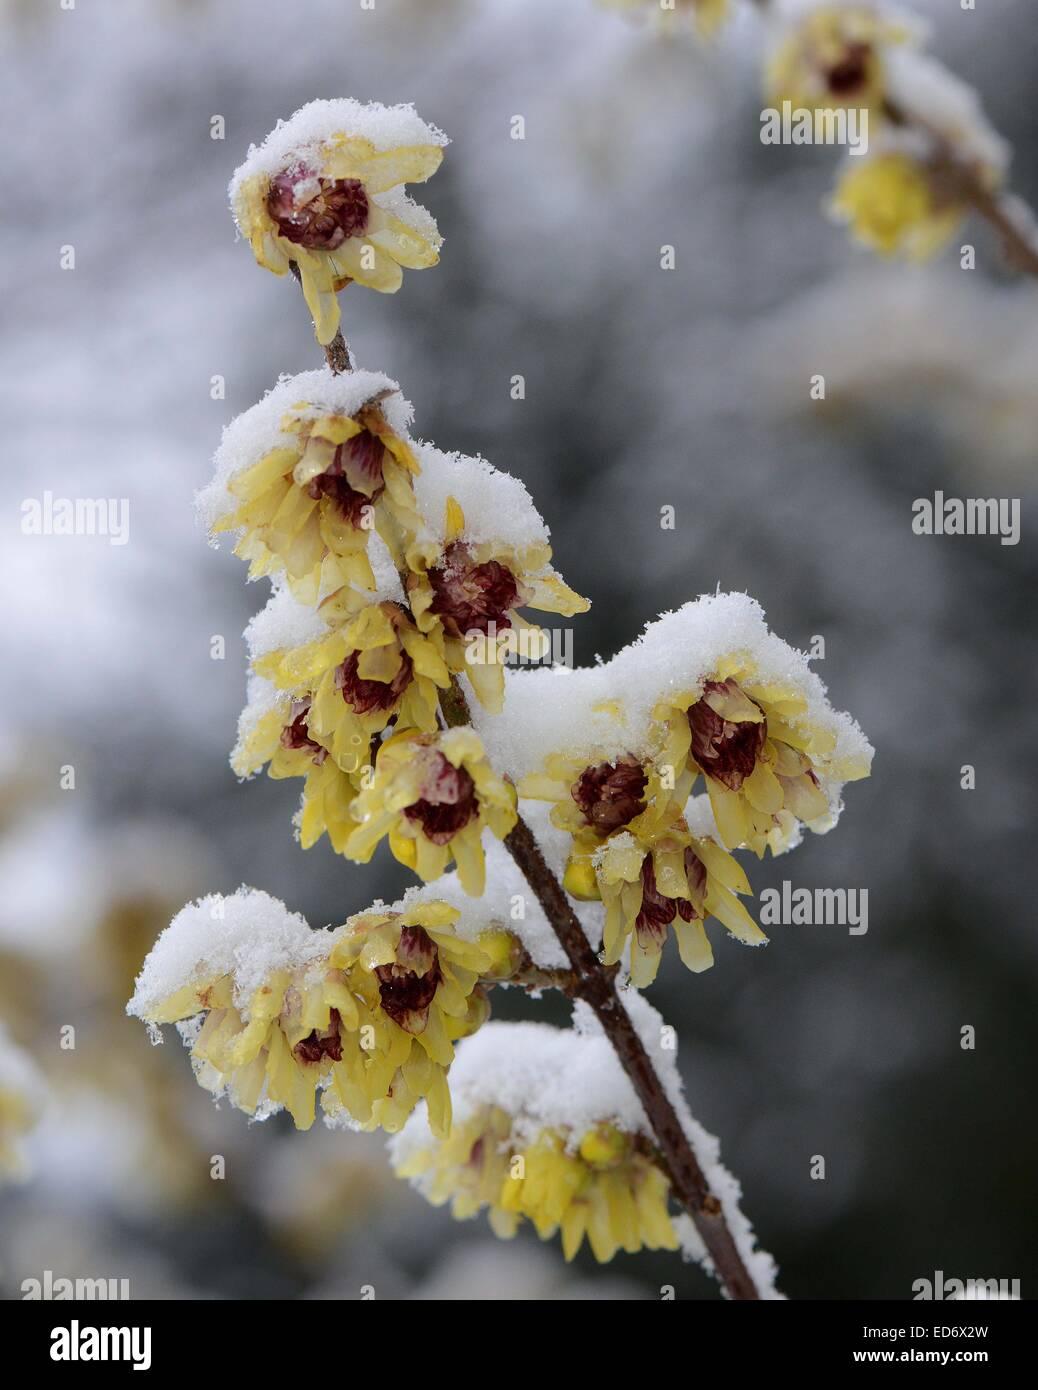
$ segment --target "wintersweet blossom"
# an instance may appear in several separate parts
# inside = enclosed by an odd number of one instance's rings
[[[277,780],[298,777],[305,778],[298,821],[300,841],[304,849],[311,847],[326,833],[336,852],[344,853],[348,839],[356,825],[349,811],[360,787],[357,778],[330,755],[330,748],[312,733],[309,726],[310,702],[308,697],[293,701],[263,700],[258,710],[247,706],[240,725],[239,739],[231,759],[233,769],[241,778],[249,777],[266,765],[269,778]]]
[[[629,754],[587,763],[565,755],[549,755],[542,773],[528,775],[518,786],[521,796],[552,802],[551,821],[572,836],[563,883],[574,897],[605,903],[604,958],[608,965],[620,960],[626,942],[631,942],[631,978],[636,987],[647,985],[655,978],[669,929],[673,928],[682,962],[696,973],[709,967],[714,960],[703,922],[714,915],[740,940],[753,945],[766,939],[735,895],[751,892],[745,874],[730,854],[709,837],[692,836],[680,812],[693,782],[693,771],[682,768],[680,794],[667,788],[653,760]]]
[[[336,293],[352,281],[387,294],[401,285],[403,268],[422,269],[436,264],[442,240],[431,216],[402,195],[403,184],[425,182],[440,166],[446,136],[419,119],[411,107],[338,100],[312,102],[278,125],[260,148],[253,148],[231,181],[230,195],[236,221],[259,264],[279,275],[296,266],[320,343],[329,344],[340,324]]]
[[[424,1099],[432,1133],[445,1137],[451,1129],[451,1100],[446,1076],[454,1057],[454,1041],[477,1030],[489,1015],[489,1006],[479,978],[495,976],[495,958],[476,943],[460,938],[453,927],[461,914],[446,903],[433,900],[413,903],[401,911],[375,909],[351,918],[329,956],[331,966],[342,971],[362,1013],[363,1026],[374,1038],[362,1066],[342,1069],[335,1074],[324,1107],[331,1118],[344,1114],[367,1129],[379,1126],[392,1133],[399,1129],[420,1099]]]
[[[621,1249],[634,1254],[643,1248],[676,1250],[679,1243],[667,1209],[670,1182],[652,1160],[646,1141],[605,1122],[579,1136],[549,1127],[527,1141],[514,1135],[512,1117],[499,1107],[486,1107],[453,1128],[448,1138],[416,1148],[396,1160],[397,1175],[414,1180],[432,1205],[450,1204],[455,1219],[469,1219],[485,1207],[493,1233],[504,1239],[514,1236],[524,1220],[530,1221],[542,1241],[559,1234],[565,1260],[572,1261],[586,1238],[597,1261],[606,1263]]]
[[[841,5],[823,4],[800,17],[782,30],[782,36],[767,65],[765,83],[769,102],[777,107],[787,100],[793,107],[819,111],[853,106],[881,114],[886,91],[886,52],[890,47],[911,43],[917,36],[917,26],[891,13],[863,5]]]
[[[451,1108],[445,1073],[453,1058],[453,1041],[476,1030],[489,1014],[485,993],[477,986],[482,971],[494,972],[494,957],[454,933],[458,911],[444,902],[424,901],[402,911],[380,910],[354,917],[333,932],[317,932],[266,894],[244,888],[230,898],[212,897],[184,907],[159,939],[142,968],[128,1011],[152,1025],[179,1023],[200,1084],[217,1096],[227,1096],[235,1107],[261,1119],[284,1107],[301,1130],[313,1125],[319,1091],[326,1115],[365,1128],[398,1129],[420,1098],[427,1099],[430,1122],[438,1134],[449,1130]]]
[[[935,254],[953,237],[967,210],[962,193],[923,160],[906,151],[887,150],[844,167],[828,206],[831,217],[848,225],[854,239],[885,257],[899,256],[913,262],[925,261]]]
[[[662,764],[703,776],[722,843],[730,849],[746,845],[762,856],[766,847],[783,848],[794,822],[824,826],[831,816],[830,802],[821,786],[819,771],[837,772],[844,781],[868,775],[868,761],[853,756],[834,766],[835,734],[809,719],[805,697],[792,687],[755,677],[753,662],[733,654],[697,690],[669,693],[653,711],[663,734],[657,758]]]
[[[226,486],[236,505],[217,519],[212,530],[240,532],[235,552],[250,562],[250,578],[283,570],[301,598],[314,600],[322,588],[354,583],[374,590],[375,580],[368,557],[368,540],[373,528],[395,549],[417,524],[411,478],[420,468],[408,441],[390,425],[376,395],[348,413],[333,412],[305,400],[297,401],[277,424],[282,439],[249,467],[229,478]]]
[[[587,611],[590,603],[568,587],[550,565],[552,550],[545,541],[518,546],[504,541],[473,541],[465,538],[466,519],[463,507],[455,497],[447,497],[440,537],[418,537],[407,550],[407,598],[420,630],[440,636],[451,671],[466,673],[480,702],[492,713],[500,712],[503,700],[505,655],[512,629],[537,629],[516,611],[523,606],[569,616]]]
[[[359,795],[351,811],[359,823],[346,846],[349,857],[367,863],[379,842],[388,836],[392,853],[427,882],[438,878],[454,860],[462,887],[473,896],[481,896],[485,883],[485,864],[481,841],[484,826],[502,840],[516,824],[515,792],[491,767],[479,738],[471,729],[457,728],[433,735],[401,733],[384,742],[377,753],[373,780]]]
[[[307,700],[307,734],[329,750],[339,766],[352,773],[370,762],[371,741],[392,723],[398,732],[409,730],[432,732],[437,728],[438,689],[447,688],[451,677],[437,643],[418,631],[405,606],[391,600],[373,604],[367,594],[344,588],[327,597],[317,611],[329,628],[328,634],[300,646],[280,649],[253,659],[252,670],[297,701]]]

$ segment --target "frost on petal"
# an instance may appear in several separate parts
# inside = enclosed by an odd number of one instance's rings
[[[243,886],[230,896],[211,894],[185,906],[158,937],[137,978],[126,1012],[146,1021],[160,1011],[164,1003],[186,987],[228,975],[232,982],[234,1003],[247,1015],[254,992],[279,971],[301,969],[328,952],[328,936],[311,929],[305,919],[265,892]]]
[[[274,176],[290,161],[309,149],[318,149],[345,132],[369,142],[376,151],[389,151],[411,147],[434,146],[441,149],[449,142],[443,132],[421,119],[412,105],[386,106],[377,102],[363,103],[347,98],[316,100],[306,104],[286,120],[282,120],[260,145],[251,147],[247,158],[235,172],[230,187],[232,200],[242,184],[258,175]]]
[[[326,367],[289,376],[284,374],[260,402],[236,417],[225,429],[214,459],[214,475],[210,483],[196,494],[196,504],[201,522],[209,529],[236,509],[237,499],[229,490],[230,483],[275,449],[292,447],[295,438],[281,428],[284,414],[300,405],[304,416],[313,418],[328,413],[350,417],[368,402],[378,397],[385,420],[397,434],[405,435],[412,417],[412,407],[399,393],[398,384],[381,373],[359,370],[336,375]]]
[[[677,1248],[683,1228],[670,1209],[669,1179],[652,1160],[651,1133],[642,1107],[612,1047],[587,1005],[577,1002],[570,1031],[535,1023],[491,1023],[459,1046],[451,1076],[454,1122],[448,1139],[436,1141],[420,1108],[390,1145],[393,1166],[436,1206],[450,1201],[455,1218],[466,1219],[486,1208],[493,1231],[504,1238],[513,1235],[523,1219],[530,1220],[543,1240],[559,1233],[566,1258],[571,1258],[586,1236],[597,1259],[608,1260],[618,1249]],[[753,1232],[738,1207],[739,1185],[719,1162],[718,1142],[693,1119],[684,1100],[674,1052],[661,1049],[662,1019],[639,995],[629,995],[626,1005],[727,1219],[739,1249],[762,1297],[775,1298],[773,1260],[756,1248]],[[713,1273],[701,1245],[695,1255]]]
[[[660,713],[673,703],[677,752],[688,757],[692,736],[686,712],[705,698],[717,705],[717,728],[704,732],[717,748],[746,719],[743,684],[752,696],[770,700],[782,738],[811,747],[811,786],[801,780],[806,774],[794,754],[783,754],[775,766],[796,793],[793,815],[817,830],[829,829],[839,815],[843,783],[868,774],[873,750],[854,719],[830,706],[824,684],[809,666],[807,657],[768,631],[760,605],[744,593],[706,595],[650,623],[640,637],[603,665],[572,670],[562,667],[507,672],[505,713],[496,719],[474,710],[474,721],[494,762],[516,781],[540,772],[546,753],[560,752],[591,765],[632,753],[668,757]],[[742,795],[719,780],[709,784],[717,815],[735,811],[728,798]],[[766,809],[772,785],[752,779],[746,794]],[[792,825],[776,826],[788,842]]]

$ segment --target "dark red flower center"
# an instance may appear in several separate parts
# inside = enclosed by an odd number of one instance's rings
[[[400,1027],[413,1032],[415,1023],[420,1021],[422,1027],[442,977],[434,944],[421,927],[407,927],[402,930],[398,955],[411,956],[431,962],[423,975],[398,962],[376,967],[375,974],[379,982],[380,1000],[384,1010]]]
[[[353,178],[331,180],[320,178],[306,164],[298,164],[283,171],[271,180],[267,196],[267,209],[281,236],[308,249],[334,249],[348,238],[362,234],[368,226],[369,202],[363,183]]]
[[[478,811],[474,780],[465,768],[455,768],[443,754],[436,751],[429,763],[429,772],[423,779],[421,799],[403,809],[409,820],[419,823],[426,837],[434,844],[443,845],[464,828]]]
[[[360,652],[352,652],[336,670],[335,677],[336,684],[340,689],[344,700],[359,716],[376,710],[383,711],[392,708],[400,699],[410,683],[413,672],[412,662],[406,652],[401,652],[401,667],[391,682],[362,678],[358,674]]]
[[[385,446],[377,434],[365,429],[336,449],[333,461],[325,471],[312,479],[307,487],[308,494],[316,500],[325,495],[331,499],[354,529],[362,529],[365,508],[374,504],[381,496],[385,488],[383,469]],[[352,484],[365,480],[370,490],[366,492]]]
[[[692,735],[691,748],[692,755],[703,771],[734,791],[738,791],[746,777],[750,776],[763,749],[767,732],[766,721],[728,721],[712,708],[705,698],[701,699],[687,710],[687,716]],[[705,685],[704,694],[723,692],[735,682],[722,683],[709,681]]]
[[[868,45],[863,43],[849,43],[842,58],[828,70],[826,76],[829,89],[834,95],[846,96],[860,89],[865,83],[867,76],[867,67],[870,50]]]
[[[635,922],[635,930],[642,939],[662,943],[666,935],[666,929],[678,915],[687,923],[699,916],[693,903],[683,898],[667,898],[659,892],[655,878],[652,855],[648,854],[643,861],[641,870],[642,886],[642,905]],[[685,866],[689,871],[689,855],[700,866],[705,884],[705,870],[700,862],[690,851],[686,851]],[[689,875],[691,887],[692,871]]]
[[[512,572],[505,565],[493,560],[478,564],[472,563],[470,550],[464,544],[455,543],[447,547],[442,563],[429,571],[429,580],[435,595],[429,611],[441,617],[445,629],[451,636],[461,637],[474,630],[486,635],[491,624],[499,631],[506,630],[512,626],[507,612],[519,603],[518,585]]]
[[[612,762],[606,761],[586,768],[571,789],[571,796],[583,814],[586,822],[601,834],[609,834],[626,824],[647,808],[643,797],[647,782],[647,776],[639,761],[629,754]]]
[[[327,750],[309,736],[307,719],[310,706],[310,700],[295,702],[292,707],[293,718],[290,723],[283,727],[280,736],[280,746],[287,750],[307,749],[312,751],[314,764],[321,765],[327,756]]]
[[[341,1017],[335,1008],[330,1010],[328,1028],[322,1032],[315,1029],[305,1038],[298,1042],[293,1049],[293,1053],[301,1063],[318,1063],[327,1057],[335,1062],[342,1061],[342,1044],[339,1027]]]

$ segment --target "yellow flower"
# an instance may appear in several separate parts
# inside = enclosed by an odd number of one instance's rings
[[[916,262],[926,260],[940,250],[954,233],[965,213],[964,202],[939,185],[930,169],[907,153],[889,152],[849,163],[838,183],[830,204],[831,215],[849,225],[854,238],[886,257],[901,256]]]
[[[214,532],[242,531],[234,552],[250,562],[249,578],[283,570],[297,598],[313,604],[321,593],[354,583],[370,590],[377,587],[367,555],[367,539],[373,526],[396,554],[419,523],[411,479],[420,469],[410,445],[389,426],[377,399],[366,402],[352,415],[339,414],[301,401],[283,416],[279,429],[292,439],[267,451],[256,463],[231,477],[227,487],[238,505],[215,521]]]
[[[392,853],[427,882],[439,877],[454,859],[462,887],[470,896],[482,896],[485,882],[485,864],[481,840],[484,827],[503,840],[517,820],[514,790],[492,770],[478,735],[469,728],[455,728],[436,735],[399,734],[380,745],[373,778],[354,803],[353,816],[360,822],[347,843],[347,855],[359,862],[368,862],[379,842],[388,835]]]
[[[775,51],[767,67],[766,84],[769,100],[775,107],[788,100],[794,108],[821,110],[850,107],[881,111],[885,93],[883,47],[912,41],[912,27],[860,5],[822,6],[805,16]]]
[[[272,970],[244,1004],[237,1000],[233,973],[200,973],[189,983],[141,1011],[141,1018],[154,1025],[205,1016],[192,1040],[191,1055],[198,1082],[217,1096],[226,1094],[234,1106],[249,1114],[265,1114],[282,1107],[290,1112],[297,1128],[308,1129],[314,1123],[316,1090],[329,1082],[331,1068],[346,1056],[359,1053],[360,1011],[342,973],[328,968],[327,956],[300,968]]]
[[[313,1125],[319,1089],[325,1113],[368,1129],[397,1129],[423,1096],[436,1134],[450,1129],[450,1099],[446,1082],[455,1040],[473,1033],[490,1014],[485,992],[477,984],[492,962],[486,951],[456,935],[457,910],[439,901],[420,902],[403,911],[384,910],[358,915],[332,933],[316,932],[266,894],[245,890],[227,899],[205,899],[182,910],[146,960],[129,1010],[151,1025],[198,1020],[182,1028],[199,1082],[217,1096],[226,1094],[238,1109],[263,1116],[283,1106],[302,1130]]]
[[[24,1140],[38,1122],[43,1106],[43,1081],[30,1057],[12,1042],[5,1028],[0,1024],[0,1183],[21,1181],[27,1176],[28,1166],[23,1147]]]
[[[326,832],[337,853],[345,853],[348,839],[356,827],[350,809],[358,791],[358,781],[330,755],[330,749],[312,734],[309,727],[310,700],[306,698],[275,706],[244,727],[232,759],[232,767],[239,777],[248,777],[268,763],[268,775],[274,779],[305,777],[299,820],[300,843],[307,850]]]
[[[342,973],[361,1010],[366,1054],[353,1054],[332,1068],[331,1085],[323,1100],[329,1115],[344,1111],[364,1128],[384,1127],[389,1133],[398,1130],[421,1098],[426,1100],[430,1126],[437,1136],[450,1133],[451,1103],[446,1074],[454,1058],[454,1041],[475,1031],[489,1017],[489,1005],[478,981],[491,970],[491,959],[480,945],[460,938],[453,929],[460,913],[441,901],[416,902],[403,911],[374,911],[351,918],[331,952],[330,965]]]
[[[783,848],[796,821],[822,826],[831,814],[830,802],[820,786],[820,774],[851,780],[868,776],[868,763],[862,759],[837,757],[835,735],[809,719],[806,699],[793,688],[756,678],[752,661],[733,654],[698,689],[669,694],[652,712],[660,731],[660,744],[655,755],[656,767],[673,769],[683,808],[685,796],[684,772],[703,775],[721,842],[730,850],[746,844],[761,857],[769,844],[774,852]]]
[[[668,1213],[669,1180],[652,1161],[643,1140],[606,1121],[579,1136],[559,1128],[544,1128],[530,1140],[515,1132],[512,1117],[498,1106],[485,1106],[454,1126],[447,1139],[402,1151],[394,1163],[399,1176],[414,1179],[429,1201],[438,1206],[450,1201],[454,1218],[469,1219],[486,1206],[493,1231],[501,1238],[512,1237],[525,1217],[544,1240],[560,1232],[564,1257],[571,1261],[586,1237],[598,1262],[607,1262],[620,1250],[677,1249],[679,1243]]]
[[[714,962],[703,924],[708,916],[716,916],[735,937],[751,945],[767,939],[735,896],[752,891],[737,862],[709,837],[692,837],[680,814],[695,773],[682,767],[674,789],[664,782],[653,761],[630,754],[590,763],[567,755],[549,755],[542,772],[523,779],[519,787],[520,796],[552,801],[551,821],[573,836],[563,884],[575,898],[601,901],[605,904],[604,945],[606,964],[619,962],[627,939],[631,939],[631,979],[640,988],[655,979],[669,927],[673,926],[681,959],[690,970],[701,972]]]
[[[343,587],[320,605],[319,612],[331,629],[327,635],[297,648],[283,648],[254,659],[253,670],[298,700],[307,699],[306,723],[309,735],[330,752],[339,767],[352,774],[370,763],[371,741],[393,721],[398,731],[413,730],[432,732],[437,728],[437,687],[446,688],[451,678],[436,642],[418,631],[404,607],[392,601],[373,603],[363,594]]]
[[[547,636],[519,615],[517,609],[524,606],[568,616],[588,611],[589,602],[570,589],[550,566],[551,548],[546,542],[535,542],[522,547],[494,542],[472,542],[462,539],[466,524],[463,509],[454,497],[447,500],[442,541],[415,540],[407,550],[409,602],[420,630],[441,635],[449,668],[467,675],[480,702],[490,713],[501,713],[504,697],[504,662],[519,640],[527,645],[527,654],[537,659],[547,651]]]
[[[436,265],[442,240],[430,215],[399,195],[403,185],[427,180],[441,164],[443,137],[408,112],[402,112],[418,142],[394,144],[385,124],[386,110],[345,102],[312,103],[271,134],[265,147],[253,153],[233,179],[230,192],[236,220],[258,263],[280,276],[295,264],[320,344],[330,343],[340,324],[336,293],[353,281],[383,293],[395,292],[402,282],[402,268],[418,269]]]
[[[629,13],[655,17],[662,23],[672,20],[679,14],[692,16],[698,33],[703,38],[711,37],[721,26],[730,14],[730,0],[673,0],[666,8],[657,0],[601,0],[607,8],[619,9]]]

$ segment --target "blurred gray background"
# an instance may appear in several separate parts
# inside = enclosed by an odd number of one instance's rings
[[[746,1208],[791,1297],[908,1297],[917,1277],[1014,1277],[1035,1288],[1034,996],[1038,956],[1033,908],[1035,551],[1030,523],[1038,426],[1036,285],[1006,275],[988,229],[970,223],[979,269],[963,273],[954,250],[922,270],[876,263],[822,216],[833,152],[760,145],[759,25],[747,14],[712,48],[630,23],[586,0],[333,0],[103,0],[2,5],[5,141],[2,541],[4,683],[0,705],[0,1016],[46,1072],[52,1093],[28,1184],[0,1193],[0,1288],[15,1298],[22,1278],[55,1274],[130,1277],[134,1297],[354,1297],[368,1283],[383,1297],[652,1297],[667,1282],[683,1297],[715,1297],[710,1280],[667,1254],[565,1265],[555,1244],[495,1242],[482,1220],[458,1225],[391,1178],[378,1136],[304,1135],[209,1104],[175,1040],[158,1050],[121,1010],[146,949],[174,910],[197,893],[254,883],[323,924],[400,889],[404,872],[384,858],[362,869],[291,838],[297,783],[236,782],[226,762],[244,689],[243,625],[266,596],[231,555],[208,550],[191,512],[222,427],[277,379],[321,360],[299,296],[236,243],[224,186],[250,143],[315,95],[410,101],[453,138],[440,173],[416,193],[447,237],[439,268],[409,275],[394,298],[352,289],[342,297],[344,324],[360,363],[392,374],[415,405],[417,434],[522,476],[552,528],[557,566],[595,606],[576,626],[577,660],[612,655],[654,615],[718,584],[759,597],[775,630],[799,647],[822,634],[832,702],[856,714],[878,750],[872,781],[852,786],[838,831],[750,870],[754,883],[869,888],[868,935],[821,927],[777,928],[765,953],[717,939],[717,967],[691,978],[669,952],[651,999],[676,1026],[690,1103],[744,1183]],[[1034,92],[1038,28],[1030,0],[986,0],[977,14],[932,2],[933,50],[981,92],[990,118],[1014,145],[1013,186],[1038,199]],[[913,536],[910,503],[934,493],[1022,498],[1023,541]],[[130,542],[22,535],[19,506],[43,494],[130,498]],[[535,1004],[495,998],[497,1016],[535,1015]],[[825,404],[807,399],[813,372],[827,376]],[[227,1181],[209,1180],[210,1154],[227,1156]],[[809,1180],[813,1154],[827,1156],[827,1181]],[[976,791],[959,790],[963,763],[977,767]],[[76,1051],[58,1049],[63,1024],[77,1027]],[[75,791],[59,791],[58,768],[75,766]],[[676,270],[659,270],[661,245],[676,247]],[[526,376],[526,401],[509,398],[512,374]],[[676,507],[676,530],[659,529],[662,505]],[[975,1052],[958,1046],[963,1025],[977,1028]],[[514,114],[525,116],[526,140],[508,138]],[[226,660],[210,659],[212,636],[226,637]]]

